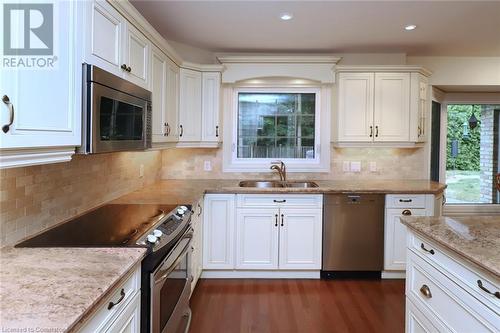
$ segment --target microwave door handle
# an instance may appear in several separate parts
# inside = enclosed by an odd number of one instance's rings
[[[154,279],[154,284],[156,285],[162,283],[174,269],[179,263],[182,259],[182,258],[186,253],[188,251],[191,240],[193,236],[192,232],[183,237],[183,239],[189,239],[189,240],[181,252],[177,257],[173,263],[167,268],[158,272],[158,273],[162,273],[160,277]]]

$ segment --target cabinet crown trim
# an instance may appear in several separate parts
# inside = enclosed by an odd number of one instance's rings
[[[216,58],[222,63],[292,63],[318,63],[337,64],[342,58],[333,55],[323,54],[318,55],[310,54],[297,55],[283,54],[216,54]]]
[[[181,67],[181,68],[186,69],[194,70],[202,72],[223,72],[225,68],[225,66],[217,64],[201,64],[184,61],[183,60]]]
[[[344,65],[340,65],[335,67],[335,71],[338,73],[345,72],[416,72],[428,77],[432,75],[432,72],[424,67],[420,66],[396,65],[384,65],[376,66],[354,65],[350,66]]]

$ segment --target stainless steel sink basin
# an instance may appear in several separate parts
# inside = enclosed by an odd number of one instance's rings
[[[296,181],[292,181],[290,182],[286,182],[286,187],[293,188],[317,188],[318,186],[319,185],[314,182],[304,182]]]
[[[239,187],[244,187],[263,188],[281,188],[285,187],[283,183],[279,181],[242,181],[239,183]]]
[[[314,182],[291,181],[287,182],[275,181],[242,181],[239,183],[239,187],[265,188],[285,188],[283,187],[292,188],[315,188],[319,186]]]

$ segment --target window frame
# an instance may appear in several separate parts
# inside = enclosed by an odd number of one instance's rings
[[[440,175],[439,179],[440,183],[446,184],[446,167],[447,157],[446,148],[448,132],[447,131],[448,105],[465,104],[475,104],[479,105],[490,104],[500,104],[500,94],[496,93],[442,93],[434,95],[432,99],[441,104],[441,118],[440,157]],[[500,204],[486,203],[445,203],[443,205],[443,215],[450,216],[483,215],[492,215],[500,213]],[[442,194],[445,198],[446,191]]]
[[[272,161],[282,160],[287,166],[287,172],[326,172],[330,171],[329,130],[330,123],[329,116],[330,109],[329,105],[330,99],[327,92],[332,90],[319,85],[313,86],[304,86],[300,87],[294,86],[281,86],[266,85],[264,86],[234,87],[231,91],[231,105],[228,109],[230,110],[230,122],[229,137],[225,137],[223,151],[224,149],[224,159],[223,172],[270,172],[269,168]],[[315,93],[315,132],[314,136],[315,152],[315,159],[275,158],[237,158],[239,98],[239,93]]]

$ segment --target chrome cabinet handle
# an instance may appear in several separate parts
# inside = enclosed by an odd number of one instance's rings
[[[489,291],[488,289],[484,287],[481,280],[477,280],[477,284],[479,288],[487,293],[495,296],[495,297],[500,299],[500,293],[499,291],[493,292]]]
[[[370,133],[369,137],[373,137],[373,126],[370,126]]]
[[[179,136],[182,137],[183,135],[183,125],[180,125],[180,132]]]
[[[216,137],[219,137],[219,127],[217,124],[216,129]]]
[[[283,228],[284,224],[284,214],[281,214],[281,225]]]
[[[377,126],[375,126],[376,134],[375,132],[375,137],[378,137],[379,133],[379,127]]]
[[[421,244],[421,249],[433,255],[435,254],[435,251],[432,249],[429,250],[425,248],[424,244],[422,242]]]
[[[275,214],[275,227],[279,226],[278,225],[278,214]]]
[[[9,113],[9,123],[2,126],[2,130],[5,134],[6,133],[10,130],[10,126],[13,124],[14,118],[14,107],[9,98],[6,94],[2,98],[3,103],[8,107]]]
[[[274,199],[273,202],[276,203],[286,203],[286,200],[285,199],[281,200],[278,200]]]
[[[420,291],[426,298],[432,298],[432,294],[429,287],[425,284],[421,286]]]
[[[412,215],[411,211],[407,209],[406,209],[402,211],[402,215],[408,216]]]
[[[115,306],[118,305],[122,300],[123,302],[123,300],[125,296],[125,292],[123,288],[122,288],[120,293],[121,295],[119,299],[114,303],[113,302],[109,302],[107,309],[110,310]]]

